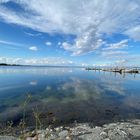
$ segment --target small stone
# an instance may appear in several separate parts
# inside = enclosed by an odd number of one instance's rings
[[[59,135],[60,138],[64,138],[68,135],[68,131],[66,130],[64,130],[60,132]]]
[[[96,129],[100,127],[96,126],[95,126]]]
[[[51,134],[49,138],[52,140],[56,140],[57,138],[58,137],[54,134]]]
[[[32,134],[36,134],[36,131],[32,131]]]
[[[45,138],[45,135],[43,134],[39,134],[38,137],[41,138]]]
[[[100,133],[100,137],[101,135],[104,139],[105,138],[107,137],[107,133],[103,131],[103,132]]]
[[[42,130],[38,130],[37,133],[37,134],[41,134],[43,131]]]
[[[128,134],[124,131],[120,131],[125,135],[126,135]]]
[[[38,136],[36,134],[36,136],[31,139],[33,140],[38,140]]]
[[[68,136],[67,135],[66,140],[70,140],[70,137]]]
[[[111,140],[109,138],[105,138],[104,140]]]
[[[82,134],[82,132],[78,132],[78,134]]]
[[[63,129],[63,126],[59,127],[62,129]]]
[[[32,137],[27,137],[26,140],[32,140]]]
[[[58,127],[54,129],[57,131],[59,131],[61,129]]]

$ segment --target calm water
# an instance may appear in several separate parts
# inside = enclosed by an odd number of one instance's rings
[[[40,119],[42,123],[46,124],[50,123],[59,124],[71,123],[76,121],[79,122],[92,122],[98,124],[121,120],[129,119],[140,118],[140,74],[134,75],[129,74],[123,75],[107,72],[89,71],[79,68],[58,68],[36,67],[0,67],[0,121],[4,122],[8,120],[13,120],[16,124],[23,116],[23,110],[25,110],[26,120],[30,126],[31,125],[34,124],[33,110],[40,113]],[[28,98],[30,94],[31,98],[29,100]],[[24,107],[24,104],[27,100],[27,103]]]

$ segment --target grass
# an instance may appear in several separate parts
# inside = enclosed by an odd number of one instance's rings
[[[19,122],[19,123],[15,125],[13,121],[9,121],[6,123],[1,123],[0,126],[0,135],[8,135],[17,136],[17,135],[22,139],[24,140],[27,136],[27,134],[26,130],[28,129],[28,125],[26,120],[27,110],[28,107],[32,99],[32,95],[31,94],[27,94],[25,101],[23,102],[21,106],[22,106],[22,117]],[[42,129],[41,116],[41,114],[40,109],[39,111],[37,104],[36,106],[32,108],[32,112],[31,113],[33,116],[33,118],[35,122],[35,132],[37,135],[37,131],[41,129]]]

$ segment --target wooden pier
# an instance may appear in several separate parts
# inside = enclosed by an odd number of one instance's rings
[[[131,68],[133,69],[125,68],[88,68],[90,67],[86,68],[86,70],[93,70],[97,71],[95,70],[103,71],[112,72],[116,72],[121,74],[122,73],[139,73],[139,71],[140,70],[136,69]]]

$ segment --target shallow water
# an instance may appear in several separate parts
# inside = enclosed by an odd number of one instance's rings
[[[28,125],[33,125],[35,122],[34,116],[34,112],[37,112],[39,115],[41,123],[46,124],[67,124],[75,122],[91,122],[99,125],[104,123],[123,120],[129,119],[140,118],[140,75],[129,74],[121,75],[119,73],[115,73],[94,71],[87,71],[81,68],[73,68],[39,67],[0,67],[0,121],[3,122],[10,120],[14,121],[16,123],[20,121],[23,117],[23,114],[25,114],[26,122],[28,122]]]

